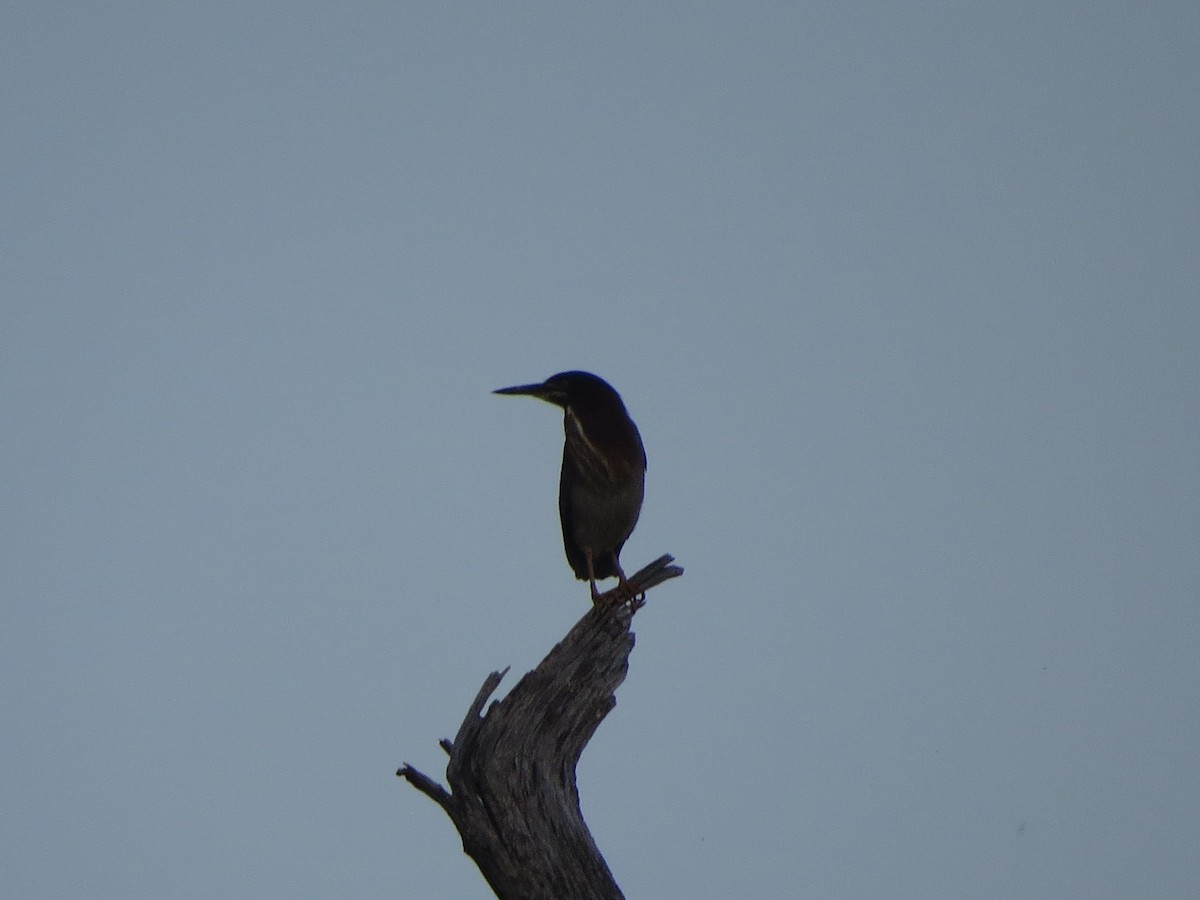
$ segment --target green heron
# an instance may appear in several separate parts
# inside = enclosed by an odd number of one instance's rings
[[[595,581],[615,576],[621,586],[627,581],[619,562],[619,553],[635,527],[642,506],[646,457],[638,429],[628,414],[619,394],[604,380],[588,372],[574,371],[555,374],[542,383],[503,388],[493,393],[533,396],[563,408],[565,439],[559,489],[559,508],[566,559],[578,579],[589,581],[593,602],[601,596]]]

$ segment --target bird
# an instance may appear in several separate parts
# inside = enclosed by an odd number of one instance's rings
[[[559,488],[559,508],[565,556],[577,579],[589,581],[593,603],[602,596],[595,582],[616,576],[619,589],[628,581],[619,561],[620,552],[636,526],[643,503],[646,455],[638,428],[630,417],[619,394],[609,383],[592,373],[568,370],[551,376],[543,382],[497,389],[495,394],[532,396],[564,409],[564,443]]]

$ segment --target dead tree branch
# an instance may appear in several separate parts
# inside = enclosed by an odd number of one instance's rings
[[[407,764],[396,773],[441,806],[460,833],[464,847],[500,900],[620,900],[623,896],[589,832],[580,809],[575,773],[580,755],[602,720],[615,705],[615,691],[625,678],[634,638],[630,629],[633,615],[643,604],[646,590],[683,572],[667,554],[632,576],[624,587],[606,593],[533,670],[524,676],[504,699],[492,702],[485,715],[480,712],[507,670],[490,674],[475,698],[453,742],[440,742],[449,755],[446,776],[450,791]]]

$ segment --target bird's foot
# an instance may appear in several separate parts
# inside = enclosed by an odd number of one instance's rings
[[[627,606],[630,612],[634,612],[641,608],[645,605],[645,591],[637,592],[632,583],[627,580],[622,579],[617,586],[603,593],[598,592],[594,585],[592,589],[593,604],[601,604],[612,607]]]

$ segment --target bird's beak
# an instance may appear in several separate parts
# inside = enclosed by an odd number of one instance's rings
[[[525,395],[535,397],[556,405],[565,405],[565,395],[562,391],[548,386],[544,383],[537,383],[503,388],[493,391],[494,394],[509,395]]]
[[[502,388],[492,391],[496,394],[511,395],[527,395],[539,397],[546,393],[545,385],[539,383]]]

